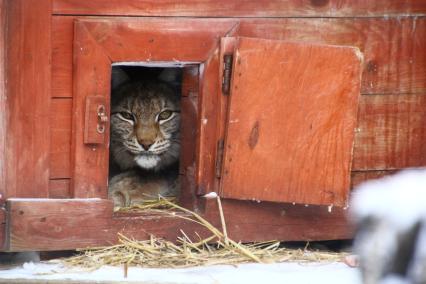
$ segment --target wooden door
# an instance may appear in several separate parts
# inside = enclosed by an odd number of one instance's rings
[[[221,196],[229,198],[322,205],[346,205],[350,184],[350,172],[354,134],[356,122],[360,83],[360,66],[361,56],[357,49],[348,47],[286,42],[251,38],[237,38],[234,54],[231,91],[226,126],[223,162],[220,186]]]

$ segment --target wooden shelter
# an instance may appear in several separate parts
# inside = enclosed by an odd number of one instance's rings
[[[196,211],[215,224],[220,224],[216,201],[202,196],[213,191],[221,197],[229,233],[233,239],[244,241],[269,240],[318,240],[351,238],[352,231],[345,214],[351,187],[361,181],[385,175],[402,168],[426,166],[426,0],[387,1],[285,0],[182,1],[118,0],[0,0],[0,189],[2,207],[0,235],[3,251],[42,250],[59,250],[115,243],[118,232],[137,238],[147,238],[150,234],[174,240],[181,229],[190,234],[200,229],[194,224],[172,216],[114,213],[112,203],[107,197],[111,66],[115,63],[140,62],[147,66],[158,63],[182,66],[182,149],[180,167],[182,190],[179,203],[189,209]]]

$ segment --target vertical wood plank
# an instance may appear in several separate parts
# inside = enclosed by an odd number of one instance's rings
[[[72,65],[73,59],[72,52],[74,31],[74,27],[73,25],[75,17],[60,17],[56,16],[52,18],[52,76],[51,97],[72,97]]]
[[[5,73],[5,57],[6,39],[7,17],[7,0],[0,0],[0,193],[3,197],[5,195],[6,179],[6,170],[5,166],[7,133],[6,124],[7,119],[6,96],[5,82],[6,78]]]
[[[50,117],[49,112],[50,108],[51,50],[51,0],[14,0],[8,1],[7,58],[7,104],[8,117],[5,165],[6,175],[7,197],[48,197],[49,163]]]
[[[50,149],[50,179],[65,178],[69,178],[71,175],[70,154],[72,121],[72,98],[54,98],[51,102],[51,109],[50,113],[51,117],[51,126]]]
[[[73,52],[74,63],[73,78],[73,89],[75,95],[73,99],[73,113],[72,150],[71,164],[73,168],[71,185],[72,191],[72,196],[76,198],[107,198],[107,185],[109,161],[109,126],[105,131],[105,142],[102,144],[84,144],[85,116],[84,118],[86,97],[89,96],[99,96],[104,97],[106,102],[110,101],[111,60],[104,52],[103,48],[99,46],[94,40],[92,36],[83,23],[79,22],[75,24],[75,38]],[[110,107],[108,104],[105,106],[108,116],[110,111]]]
[[[199,188],[198,193],[201,194],[211,192],[216,190],[215,177],[215,164],[218,138],[216,133],[218,120],[216,109],[218,104],[217,97],[218,99],[217,93],[220,92],[219,85],[217,82],[219,75],[219,65],[220,67],[219,56],[220,51],[218,47],[204,63],[201,69],[201,95],[199,99],[199,108],[200,123],[199,127],[200,131],[199,136],[199,141],[196,149],[197,157],[197,177]]]

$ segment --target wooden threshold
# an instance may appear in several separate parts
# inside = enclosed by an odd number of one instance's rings
[[[8,199],[6,205],[6,218],[5,251],[38,251],[65,250],[115,244],[118,240],[117,233],[121,233],[129,237],[137,239],[147,239],[152,235],[173,241],[184,231],[190,238],[196,239],[197,233],[202,237],[211,236],[202,226],[174,215],[132,214],[114,214],[112,201],[102,199]],[[327,206],[308,206],[264,202],[260,203],[248,201],[224,200],[222,202],[229,236],[235,240],[244,242],[277,239],[285,241],[294,240],[323,240],[352,238],[352,229],[348,224],[345,210],[341,208],[327,208]],[[220,220],[215,199],[209,200],[203,199],[200,203],[205,203],[199,213],[216,227],[220,229]]]

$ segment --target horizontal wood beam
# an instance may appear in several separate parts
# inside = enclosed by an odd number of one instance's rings
[[[174,0],[170,1],[140,0],[111,0],[107,1],[101,0],[82,1],[78,0],[54,0],[54,14],[102,15],[121,15],[144,16],[172,16],[219,17],[359,17],[405,15],[409,14],[420,15],[426,13],[426,4],[424,1],[410,0],[375,0],[377,1],[363,0],[354,1],[348,0],[311,0],[307,1],[301,0],[269,0],[266,6],[264,1],[252,0],[236,0],[232,1],[220,0],[216,0],[198,1],[194,0],[184,1]]]
[[[112,201],[97,199],[11,199],[7,203],[7,226],[6,235],[7,239],[5,250],[12,251],[39,250],[62,250],[107,245],[117,243],[117,232],[138,239],[147,239],[152,235],[174,241],[182,230],[191,237],[196,237],[196,232],[205,237],[211,235],[201,226],[178,217],[169,215],[125,214],[113,214]],[[264,203],[227,200],[222,200],[229,236],[235,240],[242,241],[258,241],[274,239],[283,240],[318,240],[351,238],[352,230],[346,218],[346,211],[340,208],[329,209],[325,206],[305,206],[263,202]],[[208,200],[205,206],[202,215],[216,227],[220,229],[220,220],[216,200]]]

